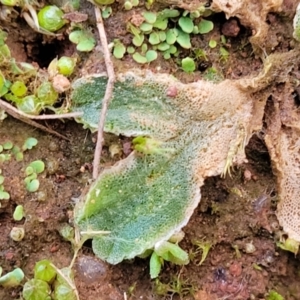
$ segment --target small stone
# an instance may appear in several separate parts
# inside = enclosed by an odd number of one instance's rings
[[[252,174],[250,170],[246,169],[244,172],[243,177],[244,175],[244,180],[247,181],[251,180],[252,176]]]
[[[254,246],[252,242],[248,243],[245,245],[245,252],[249,254],[254,253],[256,251],[256,247]]]

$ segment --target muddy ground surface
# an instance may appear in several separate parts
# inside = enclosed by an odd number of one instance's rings
[[[267,149],[261,132],[252,137],[246,149],[248,163],[235,168],[232,177],[220,178],[208,178],[201,190],[202,200],[185,229],[185,238],[180,244],[190,255],[191,263],[183,267],[165,263],[163,271],[157,280],[150,280],[148,260],[137,258],[112,267],[94,257],[90,242],[86,242],[75,263],[76,283],[81,299],[91,300],[146,299],[194,299],[198,300],[237,299],[266,299],[269,290],[275,290],[289,300],[300,299],[299,276],[299,260],[292,254],[279,249],[276,244],[279,225],[275,215],[277,199],[276,183]],[[20,147],[28,137],[35,137],[39,143],[34,149],[26,151],[22,162],[11,161],[0,164],[5,179],[4,186],[12,197],[0,207],[0,265],[6,273],[16,267],[22,268],[28,278],[32,277],[34,264],[41,259],[49,259],[60,268],[68,266],[72,258],[73,252],[71,244],[63,240],[58,231],[65,223],[72,224],[72,211],[76,200],[90,182],[93,156],[95,145],[95,136],[74,122],[48,121],[46,125],[66,136],[69,140],[62,140],[8,117],[0,125],[0,145],[9,140]],[[157,60],[147,68],[172,73],[183,81],[194,81],[203,77],[209,66],[215,66],[223,78],[239,78],[251,74],[257,74],[262,65],[261,58],[255,57],[248,39],[252,32],[234,20],[227,21],[222,13],[212,17],[216,28],[209,34],[193,42],[196,47],[206,47],[209,60],[200,64],[199,70],[192,75],[185,75],[174,61]],[[2,23],[2,28],[8,28],[13,34],[9,35],[9,44],[15,57],[21,61],[36,62],[45,67],[57,55],[69,54],[76,49],[67,41],[47,41],[27,27],[23,19],[17,19],[15,24]],[[279,39],[275,51],[288,51],[291,43],[291,16],[294,6],[287,1],[282,15],[269,14],[270,34]],[[123,137],[106,136],[101,167],[107,166],[128,155],[129,140]],[[43,160],[47,168],[39,177],[41,187],[37,193],[27,193],[24,184],[24,170],[30,162],[39,159]],[[221,62],[217,53],[207,47],[208,42],[213,36],[216,40],[221,33],[232,35],[239,28],[239,34],[228,38],[229,59]],[[125,43],[128,36],[121,21],[128,18],[129,13],[123,14],[119,12],[106,22],[109,40],[119,36]],[[90,55],[82,55],[78,76],[88,71],[99,72],[104,69],[102,55],[96,50]],[[21,288],[7,289],[0,288],[0,300],[20,299]],[[12,241],[8,235],[14,226],[25,226],[25,238],[19,242]],[[16,223],[12,217],[13,209],[20,204],[24,206],[26,218]],[[119,143],[124,153],[111,158],[108,148],[113,143]],[[116,69],[138,66],[129,58],[125,58],[122,63],[115,61]],[[202,253],[201,246],[208,244],[212,245],[205,260],[200,264]],[[25,29],[17,34],[19,26]],[[52,51],[51,58],[44,54]]]

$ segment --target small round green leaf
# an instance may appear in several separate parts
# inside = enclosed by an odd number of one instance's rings
[[[20,221],[24,216],[24,210],[22,205],[18,205],[15,209],[13,215],[13,219],[16,221]]]
[[[137,52],[132,55],[134,56],[132,56],[135,61],[141,64],[143,64],[147,63],[147,59],[146,57],[141,55],[141,54]]]
[[[26,189],[30,192],[36,192],[39,188],[39,180],[37,179],[35,179],[26,184]]]
[[[155,23],[157,17],[156,13],[148,11],[144,11],[146,12],[143,12],[143,16],[146,21],[146,22],[151,24]]]
[[[189,73],[193,72],[196,68],[195,64],[193,59],[189,57],[185,57],[187,58],[182,59],[181,64],[182,64],[182,68],[185,72]]]
[[[131,46],[129,46],[128,48],[127,46],[127,51],[129,54],[133,54],[135,52],[135,48]]]
[[[194,24],[192,20],[188,17],[181,17],[178,22],[179,25],[184,32],[188,33],[192,33],[192,32],[194,28]]]
[[[51,32],[55,32],[61,28],[66,24],[66,20],[62,18],[64,14],[61,9],[54,5],[47,5],[49,6],[44,6],[37,14],[39,25],[43,28]]]
[[[5,150],[9,150],[13,148],[13,143],[9,141],[5,142],[3,145],[3,149]]]
[[[142,34],[138,34],[140,35],[135,35],[133,39],[132,38],[132,42],[135,46],[139,47],[143,44],[144,40],[144,35]]]
[[[152,24],[146,23],[145,22],[141,24],[139,28],[144,32],[150,32],[152,30],[153,26]]]
[[[217,45],[217,41],[213,40],[210,40],[209,43],[209,47],[211,48],[215,48]]]
[[[38,174],[43,172],[45,168],[45,166],[44,162],[40,160],[36,160],[36,161],[31,162],[29,166],[30,167],[32,167],[34,171],[34,172]]]
[[[36,139],[32,137],[28,138],[27,138],[22,147],[23,151],[27,150],[28,149],[30,150],[31,149],[35,146],[36,146],[38,142],[37,139]]]
[[[200,35],[201,34],[205,34],[213,30],[214,26],[213,22],[208,20],[202,19],[198,25]]]
[[[116,57],[118,59],[124,58],[123,57],[126,52],[126,48],[122,42],[118,40],[115,40],[114,43],[114,48],[113,53],[114,57]]]
[[[184,32],[180,30],[178,30],[178,32],[177,41],[182,48],[187,49],[191,48],[190,37],[190,35],[189,34]]]
[[[157,59],[157,52],[154,50],[149,50],[145,53],[147,54],[145,55],[148,62],[151,62]]]
[[[13,94],[18,97],[22,97],[26,94],[27,90],[27,88],[25,84],[21,81],[16,81],[11,85],[10,89]]]
[[[156,45],[160,43],[160,38],[158,33],[156,32],[152,32],[149,36],[149,43],[152,45]]]

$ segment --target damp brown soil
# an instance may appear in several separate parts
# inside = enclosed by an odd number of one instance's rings
[[[248,163],[234,169],[232,176],[208,178],[201,190],[202,198],[189,223],[184,229],[185,237],[180,246],[189,253],[191,262],[184,267],[165,262],[161,275],[155,280],[151,280],[149,274],[149,259],[136,258],[114,266],[109,265],[94,257],[89,240],[85,243],[74,265],[76,285],[81,299],[89,300],[154,299],[186,299],[205,300],[266,299],[269,290],[275,290],[289,300],[300,299],[299,276],[299,259],[292,254],[282,250],[276,246],[279,225],[275,215],[277,202],[276,180],[273,175],[268,154],[262,137],[259,133],[254,135],[246,149]],[[5,274],[17,267],[21,267],[27,278],[32,278],[35,263],[42,259],[48,259],[60,268],[69,266],[73,255],[72,245],[60,236],[59,229],[66,224],[72,225],[72,213],[76,200],[90,183],[95,143],[95,136],[75,122],[48,122],[44,124],[66,136],[68,140],[59,139],[9,117],[0,124],[0,144],[10,141],[21,148],[27,137],[35,137],[38,141],[37,146],[25,152],[23,161],[17,162],[14,158],[1,164],[2,174],[5,178],[4,187],[11,195],[9,201],[1,200],[0,217],[0,264]],[[192,76],[182,73],[175,60],[167,61],[160,59],[143,68],[173,74],[184,82],[197,80],[204,77],[207,69],[213,65],[224,78],[234,79],[257,73],[262,65],[261,59],[254,55],[249,41],[250,31],[235,21],[230,20],[226,29],[224,14],[214,19],[215,29],[208,35],[193,41],[195,48],[206,48],[209,60],[198,61],[199,69]],[[13,54],[19,61],[36,62],[45,67],[57,55],[71,55],[76,49],[66,40],[55,42],[33,32],[19,17],[16,22],[0,24],[10,32],[8,42]],[[121,137],[106,136],[101,166],[108,166],[127,155],[130,147],[130,141]],[[126,30],[126,20],[132,18],[133,11],[122,14],[113,5],[114,16],[106,21],[109,42],[116,36],[126,44],[130,38]],[[275,51],[283,52],[289,49],[289,40],[284,36],[291,36],[290,27],[285,25],[290,19],[269,13],[270,35],[281,38]],[[33,160],[43,160],[46,166],[45,171],[38,176],[40,187],[37,193],[29,193],[25,187],[25,169]],[[95,50],[91,55],[81,54],[78,75],[90,72],[102,72],[105,68],[101,52]],[[211,38],[220,39],[221,28],[232,34],[239,28],[240,34],[227,39],[228,60],[221,60],[219,54],[207,46]],[[22,288],[5,289],[0,287],[0,300],[20,299]],[[9,237],[12,227],[25,227],[25,238],[17,243]],[[130,57],[124,57],[122,64],[114,60],[115,69],[139,67]],[[12,216],[16,205],[24,205],[25,217],[22,221],[14,221]],[[109,151],[110,144],[118,144],[123,151],[112,158]],[[203,247],[208,245],[210,249],[202,264]],[[90,24],[95,23],[88,3],[85,11],[90,15]],[[41,54],[50,49],[53,57],[45,57]],[[287,8],[290,1],[284,1]]]

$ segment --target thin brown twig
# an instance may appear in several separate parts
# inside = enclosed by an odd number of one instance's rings
[[[76,117],[80,116],[80,113],[75,113],[55,115],[45,115],[35,116],[24,113],[8,103],[0,99],[0,109],[2,109],[7,113],[16,119],[17,119],[32,126],[49,133],[61,138],[65,140],[69,140],[68,138],[51,129],[40,124],[32,120],[33,119],[45,120],[50,119],[58,119],[65,118]]]
[[[99,7],[96,5],[94,6],[98,32],[99,32],[100,41],[102,46],[104,57],[108,78],[105,94],[102,102],[102,106],[100,115],[100,119],[98,125],[98,131],[96,149],[95,149],[93,165],[93,179],[96,179],[98,176],[102,149],[103,143],[103,137],[105,120],[109,102],[112,96],[115,79],[115,75],[108,45],[105,31],[103,21]]]

